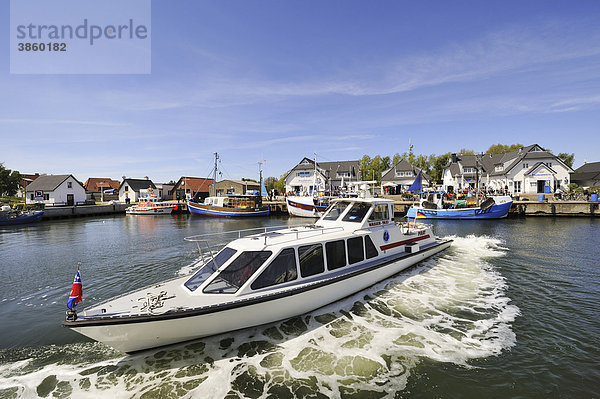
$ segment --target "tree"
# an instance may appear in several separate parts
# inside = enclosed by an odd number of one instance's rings
[[[0,163],[0,196],[15,196],[19,188],[21,177],[20,173],[17,171],[12,171],[4,167],[3,163]]]
[[[522,144],[518,144],[507,145],[499,144],[491,145],[485,153],[486,154],[498,154],[505,153],[517,150],[524,147]]]
[[[475,155],[475,151],[474,150],[462,148],[459,152],[459,154],[464,155]]]
[[[450,152],[438,156],[432,155],[432,159],[431,163],[432,167],[431,172],[431,176],[434,182],[439,182],[443,180],[443,176],[444,168],[446,167],[451,156]]]
[[[573,168],[574,159],[575,155],[574,153],[569,154],[567,153],[560,153],[556,156],[560,159],[568,166],[571,168]]]
[[[289,171],[285,173],[276,181],[276,182],[273,187],[274,188],[280,193],[285,193],[285,177],[288,175]]]
[[[394,166],[398,164],[402,159],[402,157],[399,153],[395,153],[392,159],[392,166]]]
[[[269,193],[274,187],[275,189],[275,184],[277,183],[278,179],[275,177],[268,177],[264,180],[266,189]]]

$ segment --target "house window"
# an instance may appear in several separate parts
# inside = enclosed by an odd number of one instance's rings
[[[34,193],[30,194],[30,199],[33,200],[34,200],[34,194],[32,194]]]
[[[398,171],[396,173],[397,178],[398,177],[402,177],[404,176],[404,172]]]
[[[72,188],[72,182],[67,182],[67,188]]]
[[[44,194],[44,200],[47,201],[50,199],[49,196],[49,194]]]
[[[298,172],[297,175],[299,177],[308,177],[310,176],[310,172]]]
[[[466,173],[473,173],[474,171],[475,170],[471,167],[465,167],[464,169],[463,167],[463,172]]]
[[[552,162],[548,162],[547,165],[548,167],[552,167]]]
[[[321,273],[324,271],[324,267],[323,248],[321,244],[313,244],[315,245],[302,246],[298,248],[298,253],[300,261],[300,271],[302,277],[306,277]]]
[[[524,163],[523,165],[523,169],[528,169],[529,167],[528,163]]]
[[[521,191],[521,181],[516,181],[515,184],[515,193],[520,193]]]
[[[503,169],[503,165],[496,165],[495,167],[495,171],[503,171],[504,167]]]
[[[130,191],[128,190],[129,188],[129,186],[125,185],[127,186],[124,186],[124,191],[126,192]]]

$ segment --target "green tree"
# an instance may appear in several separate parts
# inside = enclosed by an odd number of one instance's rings
[[[279,180],[275,177],[267,177],[265,180],[265,187],[268,192],[270,192],[275,186],[278,181]]]
[[[274,188],[281,194],[285,193],[285,177],[288,175],[289,171],[285,173],[276,181],[275,185],[274,183]]]
[[[475,155],[475,151],[474,150],[462,148],[459,152],[459,154],[464,155]]]
[[[17,171],[12,171],[4,167],[3,163],[0,163],[0,196],[15,196],[19,188],[21,177],[20,173]]]
[[[575,155],[574,153],[569,154],[567,153],[560,153],[556,156],[560,159],[567,165],[571,168],[573,168],[574,159]]]
[[[434,182],[441,182],[443,179],[443,175],[444,169],[447,165],[451,156],[450,152],[438,156],[432,155],[432,159],[431,163],[432,165],[431,172],[431,176]]]
[[[498,143],[500,144],[491,145],[485,153],[488,154],[496,154],[505,153],[517,150],[524,147],[522,144],[519,144],[505,145]]]
[[[400,162],[402,158],[402,157],[399,153],[395,153],[392,159],[392,166],[394,166]]]

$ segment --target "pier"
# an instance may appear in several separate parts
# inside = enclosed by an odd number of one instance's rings
[[[110,204],[108,205],[92,205],[72,206],[50,207],[46,207],[44,210],[43,220],[79,217],[104,215],[124,213],[126,208],[130,206],[130,204]]]

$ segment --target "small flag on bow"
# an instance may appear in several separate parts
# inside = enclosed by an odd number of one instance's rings
[[[82,285],[79,267],[74,278],[73,285],[68,299],[67,306],[69,309],[74,310],[77,303],[82,302]]]

